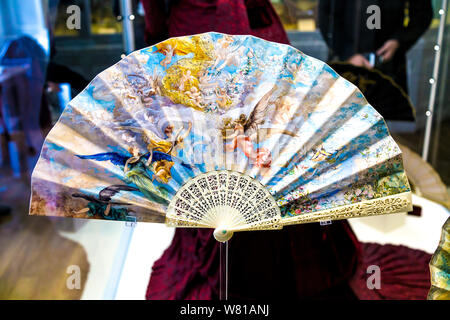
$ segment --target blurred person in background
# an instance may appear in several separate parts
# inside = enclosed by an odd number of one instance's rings
[[[0,54],[0,63],[3,68],[22,67],[24,71],[0,82],[1,93],[0,98],[1,113],[0,111],[3,150],[2,155],[3,163],[8,165],[16,176],[20,174],[28,181],[31,170],[37,160],[44,138],[52,126],[51,112],[49,106],[49,91],[59,92],[61,83],[69,83],[75,93],[81,92],[88,83],[84,77],[65,66],[55,63],[54,58],[56,52],[54,40],[53,28],[59,0],[47,0],[23,11],[21,7],[10,1],[2,3],[3,13],[9,12],[8,19],[2,21],[0,38],[4,39]],[[29,13],[29,21],[26,25],[11,23],[19,16],[25,12]]]
[[[348,283],[354,272],[360,256],[360,246],[347,221],[335,221],[330,225],[322,226],[318,223],[285,227],[283,230],[236,233],[230,241],[229,262],[229,298],[258,299],[264,298],[281,299],[300,299],[305,298],[328,299],[356,299]],[[171,37],[189,35],[212,31],[230,34],[248,34],[257,36],[270,41],[289,44],[287,35],[269,0],[141,0],[145,11],[146,19],[146,41],[151,45]],[[217,299],[219,287],[219,244],[213,237],[212,230],[197,228],[177,228],[170,246],[154,264],[147,292],[146,299]]]
[[[390,77],[407,93],[406,53],[423,34],[428,28],[431,22],[433,14],[431,0],[319,0],[319,27],[323,37],[329,48],[329,60],[347,61],[354,65],[370,69],[374,67]],[[373,5],[379,6],[379,12],[367,9]],[[368,21],[368,19],[380,19],[377,27],[374,20]],[[369,61],[371,53],[374,58],[374,63]]]
[[[55,43],[55,35],[54,33],[56,17],[58,10],[61,10],[61,5],[60,0],[48,0],[47,26],[49,33],[50,53],[48,66],[47,67],[47,75],[46,79],[47,85],[50,91],[58,91],[60,83],[69,83],[75,95],[81,92],[88,84],[90,82],[77,72],[66,66],[55,62],[55,56],[57,55],[57,51]],[[71,0],[62,2],[67,5],[67,3],[78,5],[79,2]]]

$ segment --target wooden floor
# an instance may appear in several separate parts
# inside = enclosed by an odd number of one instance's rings
[[[12,209],[11,215],[0,217],[0,299],[81,299],[82,289],[68,289],[66,285],[67,280],[70,275],[67,271],[68,266],[77,264],[80,268],[81,282],[81,288],[83,288],[89,271],[89,265],[86,253],[81,245],[73,241],[60,236],[55,225],[55,218],[28,216],[30,188],[26,179],[15,179],[4,175],[0,180],[0,203],[10,205]],[[65,222],[58,221],[58,227]]]

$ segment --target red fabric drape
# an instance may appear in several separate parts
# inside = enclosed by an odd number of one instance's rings
[[[282,230],[235,233],[229,244],[229,297],[243,299],[298,299],[310,297],[320,297],[321,293],[332,287],[344,284],[352,275],[357,264],[358,243],[347,222],[335,222],[331,225],[323,226],[312,224],[286,227]],[[155,262],[148,287],[146,299],[197,299],[206,300],[218,298],[219,280],[219,243],[213,238],[211,230],[199,229],[180,229],[176,230],[172,243],[159,260]]]
[[[145,12],[146,30],[145,34],[147,43],[151,45],[170,37],[182,36],[196,34],[213,31],[224,33],[237,35],[242,34],[249,34],[269,40],[281,43],[289,43],[288,38],[274,9],[268,0],[176,0],[168,1],[170,9],[166,9],[165,0],[141,0]]]
[[[430,280],[429,263],[432,255],[423,251],[409,248],[405,246],[388,244],[382,245],[375,243],[362,243],[363,252],[362,261],[355,275],[351,281],[351,287],[359,299],[366,300],[425,300],[431,285]],[[380,289],[369,289],[367,285],[367,278],[372,275],[373,271],[367,272],[369,266],[378,266],[380,269]]]

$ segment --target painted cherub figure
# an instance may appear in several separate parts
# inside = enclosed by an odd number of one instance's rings
[[[182,147],[183,142],[189,134],[192,128],[192,122],[188,122],[188,127],[185,131],[183,126],[181,126],[175,133],[173,124],[169,123],[161,128],[166,138],[167,139],[163,141],[167,141],[170,145],[170,148],[165,150],[164,151],[164,146],[160,151],[170,154],[173,152],[175,147]],[[158,146],[158,148],[161,148],[161,147]]]
[[[170,39],[155,46],[159,49],[154,52],[157,52],[162,53],[165,57],[162,61],[161,59],[160,65],[164,67],[165,69],[171,63],[174,56],[178,54],[183,55],[187,54],[186,50],[181,48],[177,48],[178,44],[176,41],[171,41]]]
[[[147,165],[151,165],[156,178],[160,182],[167,183],[171,177],[170,169],[174,164],[173,157],[161,157],[161,154],[156,154],[155,150],[170,156],[175,156],[174,148],[181,147],[184,140],[189,134],[193,125],[189,121],[188,128],[183,134],[184,127],[180,127],[174,134],[174,126],[171,124],[167,124],[163,129],[164,134],[167,138],[166,140],[162,140],[158,142],[152,139],[149,140],[148,151],[149,149],[149,157],[147,161]],[[158,155],[158,159],[154,158]]]
[[[223,69],[227,66],[231,66],[232,65],[236,66],[236,67],[240,65],[241,61],[245,55],[245,47],[241,47],[236,50],[232,51],[228,48],[223,50],[220,50],[216,52],[216,58],[212,67],[217,72],[221,71]]]
[[[224,140],[228,141],[232,140],[230,144],[225,144],[225,151],[232,152],[237,149],[240,149],[248,158],[252,160],[256,167],[263,168],[270,168],[272,161],[272,156],[270,150],[264,147],[256,148],[255,150],[253,143],[257,143],[258,144],[268,137],[274,134],[284,134],[292,136],[296,136],[295,134],[284,129],[272,128],[259,128],[264,123],[267,116],[272,97],[277,89],[276,84],[264,95],[256,105],[248,118],[243,114],[237,119],[231,127],[234,131],[231,135],[227,136],[227,130],[223,130]]]
[[[206,70],[201,70],[198,74],[199,87],[201,91],[208,91],[217,86],[217,82],[213,82],[212,76],[208,74],[208,71]]]
[[[217,97],[216,101],[220,108],[225,109],[227,108],[227,105],[230,99],[227,93],[226,89],[224,89],[217,87],[216,90],[216,97]]]
[[[191,100],[197,108],[202,109],[203,109],[202,104],[203,101],[201,92],[195,86],[191,86],[190,90],[186,91],[185,92],[185,93]]]
[[[192,75],[190,70],[187,70],[182,72],[182,76],[180,78],[178,82],[178,88],[180,91],[184,91],[186,83],[188,85],[192,85],[192,83],[196,83],[194,82],[198,80]]]
[[[270,100],[277,87],[275,86],[267,92],[256,105],[253,110],[248,119],[247,120],[244,114],[239,117],[235,122],[234,133],[228,137],[226,137],[227,140],[231,139],[231,143],[225,145],[225,151],[232,152],[238,148],[250,159],[252,160],[257,167],[266,168],[270,167],[272,160],[270,151],[266,148],[258,148],[255,150],[253,146],[253,142],[257,142],[257,136],[258,126],[264,123],[264,119],[269,105]]]
[[[142,158],[148,158],[145,162],[145,166],[151,169],[157,181],[164,183],[168,183],[171,178],[171,174],[170,170],[174,163],[177,159],[174,150],[177,147],[181,147],[183,141],[189,134],[193,124],[189,121],[188,128],[183,134],[184,127],[180,127],[174,134],[174,126],[168,122],[164,127],[160,128],[165,136],[163,140],[150,130],[140,127],[133,127],[129,126],[125,127],[118,127],[118,129],[125,130],[129,130],[141,133],[143,139],[147,144],[147,148],[148,152],[144,154],[140,154],[136,148],[130,148],[129,151],[132,155],[125,163],[125,169],[129,165],[139,162]],[[180,163],[187,168],[186,164]]]
[[[176,45],[173,46],[173,48],[170,44],[166,46],[164,51],[162,52],[165,54],[165,58],[160,62],[161,66],[162,66],[165,68],[170,64],[172,59],[175,54]]]
[[[270,151],[266,148],[260,148],[254,149],[252,137],[245,134],[245,129],[243,123],[237,122],[234,128],[234,133],[226,138],[231,138],[231,143],[225,145],[225,151],[229,152],[233,152],[234,150],[239,149],[250,159],[251,159],[256,166],[262,168],[267,168],[271,166],[272,159]]]

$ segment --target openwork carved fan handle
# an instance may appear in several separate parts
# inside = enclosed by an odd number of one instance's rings
[[[166,220],[167,225],[181,227],[198,227],[215,228],[214,236],[217,241],[224,242],[228,241],[236,231],[269,229],[279,229],[281,216],[280,210],[271,194],[262,184],[249,176],[238,172],[226,170],[218,170],[201,174],[191,179],[179,189],[169,205]]]

